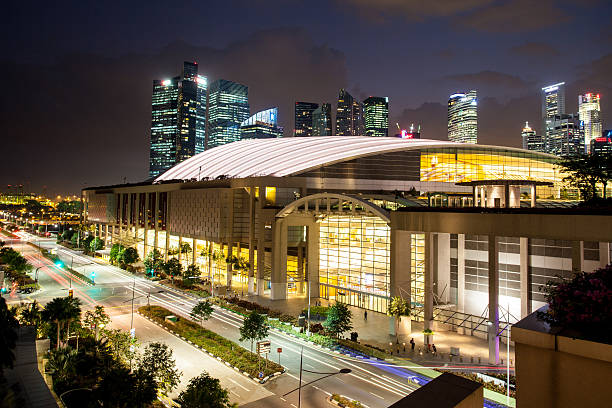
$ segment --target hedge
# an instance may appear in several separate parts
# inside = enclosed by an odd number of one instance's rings
[[[364,406],[359,402],[355,400],[351,400],[337,394],[332,394],[331,399],[332,400],[336,402],[340,407],[355,408],[363,408]]]
[[[381,359],[385,359],[391,356],[385,352],[384,352],[379,349],[372,346],[367,345],[344,339],[336,339],[338,344],[344,347],[349,348],[369,356]]]
[[[264,361],[255,354],[235,343],[223,337],[212,331],[202,327],[195,323],[186,319],[180,317],[176,323],[165,321],[165,317],[174,313],[160,306],[142,306],[137,310],[142,314],[165,327],[171,329],[181,336],[232,365],[238,368],[241,372],[245,372],[256,378],[260,370],[264,372],[264,376],[283,371],[283,367],[269,359],[267,363],[267,368],[264,368]],[[257,367],[259,362],[260,368]]]

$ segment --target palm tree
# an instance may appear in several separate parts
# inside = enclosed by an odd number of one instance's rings
[[[68,323],[68,331],[69,329],[69,325],[71,321],[80,316],[81,309],[80,308],[80,300],[77,298],[66,297],[62,298],[55,298],[47,304],[42,314],[43,319],[45,320],[54,322],[57,326],[57,340],[56,349],[60,349],[61,335],[61,327],[64,323]]]
[[[34,301],[21,310],[20,317],[22,322],[27,325],[32,325],[36,326],[40,323],[41,315],[41,311],[38,303],[35,299]]]
[[[80,299],[76,298],[68,297],[64,298],[67,304],[66,308],[67,314],[67,335],[66,337],[68,342],[70,332],[70,325],[73,320],[80,322],[81,314],[81,305]]]

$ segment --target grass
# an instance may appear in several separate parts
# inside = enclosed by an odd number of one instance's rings
[[[331,398],[332,400],[337,402],[339,406],[343,407],[352,408],[363,408],[364,406],[359,402],[355,400],[351,400],[337,394],[332,394]]]
[[[171,329],[181,336],[234,366],[256,378],[260,370],[267,376],[276,372],[283,371],[283,367],[269,360],[264,368],[264,360],[260,359],[256,354],[225,338],[212,331],[202,327],[195,323],[186,319],[181,318],[175,323],[165,321],[165,317],[174,313],[160,306],[143,306],[138,309],[140,313],[161,324],[165,327]]]

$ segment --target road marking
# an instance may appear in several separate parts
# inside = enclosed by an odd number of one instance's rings
[[[333,395],[332,394],[326,391],[321,389],[318,387],[314,385],[312,387],[324,393],[329,396]]]
[[[283,401],[286,402],[286,399],[282,397],[278,397]]]
[[[382,388],[399,396],[406,396],[402,393],[400,393],[393,390],[384,385],[379,384],[364,378],[351,373],[348,374],[356,378],[365,382],[367,382],[380,388]]]
[[[297,406],[296,405],[292,403],[291,406],[294,406],[292,407],[297,408]]]
[[[236,381],[231,378],[228,377],[228,381],[229,380],[235,384],[236,385],[240,387],[245,390],[245,391],[250,392],[250,389],[247,388],[240,384]]]
[[[368,392],[371,394],[381,399],[385,400],[385,398],[379,395],[372,392]]]

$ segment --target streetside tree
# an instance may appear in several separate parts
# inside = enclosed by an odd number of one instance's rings
[[[147,272],[153,274],[157,271],[162,269],[164,264],[163,257],[160,251],[156,249],[152,249],[147,255],[143,262]]]
[[[228,391],[221,386],[219,379],[212,377],[205,371],[198,376],[191,379],[185,390],[181,392],[178,398],[178,402],[182,408],[225,408],[236,407],[236,404],[230,404],[229,395]]]
[[[183,271],[182,276],[182,285],[188,288],[193,286],[194,282],[194,280],[198,278],[201,274],[200,270],[199,269],[196,265],[191,264]]]
[[[250,340],[251,344],[251,353],[253,350],[253,342],[256,340],[260,340],[265,338],[268,334],[269,328],[266,322],[266,318],[262,315],[256,312],[257,311],[252,311],[244,320],[242,325],[239,330],[241,336],[239,341]]]
[[[57,338],[56,349],[59,349],[61,344],[61,329],[63,325],[67,325],[67,338],[69,334],[69,328],[70,322],[79,318],[81,310],[80,305],[80,301],[78,298],[62,297],[64,298],[58,297],[48,303],[42,313],[42,319],[56,324],[57,328]]]
[[[90,243],[89,248],[91,253],[94,253],[104,248],[104,243],[100,238],[96,237]]]
[[[398,330],[400,321],[402,316],[410,316],[411,312],[410,302],[400,297],[393,297],[389,305],[388,310],[388,315],[395,317],[395,322],[396,340],[398,336]]]
[[[352,329],[351,319],[352,321],[352,313],[346,304],[339,302],[337,302],[328,309],[327,317],[323,325],[326,331],[337,338],[343,333]]]
[[[151,343],[147,346],[138,362],[138,369],[151,375],[155,380],[160,390],[166,394],[172,391],[177,386],[182,373],[177,369],[175,360],[174,360],[172,351],[165,343]]]
[[[203,320],[208,320],[212,314],[214,310],[212,304],[207,300],[203,301],[199,301],[193,308],[190,314],[190,317],[201,325]]]
[[[163,266],[164,272],[174,280],[175,275],[176,276],[180,276],[182,271],[182,266],[180,262],[176,258],[172,258],[165,262]]]
[[[15,358],[14,350],[16,346],[17,334],[16,329],[20,326],[17,320],[8,308],[6,302],[5,298],[0,298],[0,376],[4,368],[12,368]]]
[[[94,338],[97,342],[99,335],[99,330],[105,327],[111,320],[109,315],[105,311],[103,306],[97,305],[93,310],[89,310],[85,312],[83,319],[83,325],[94,333]]]

